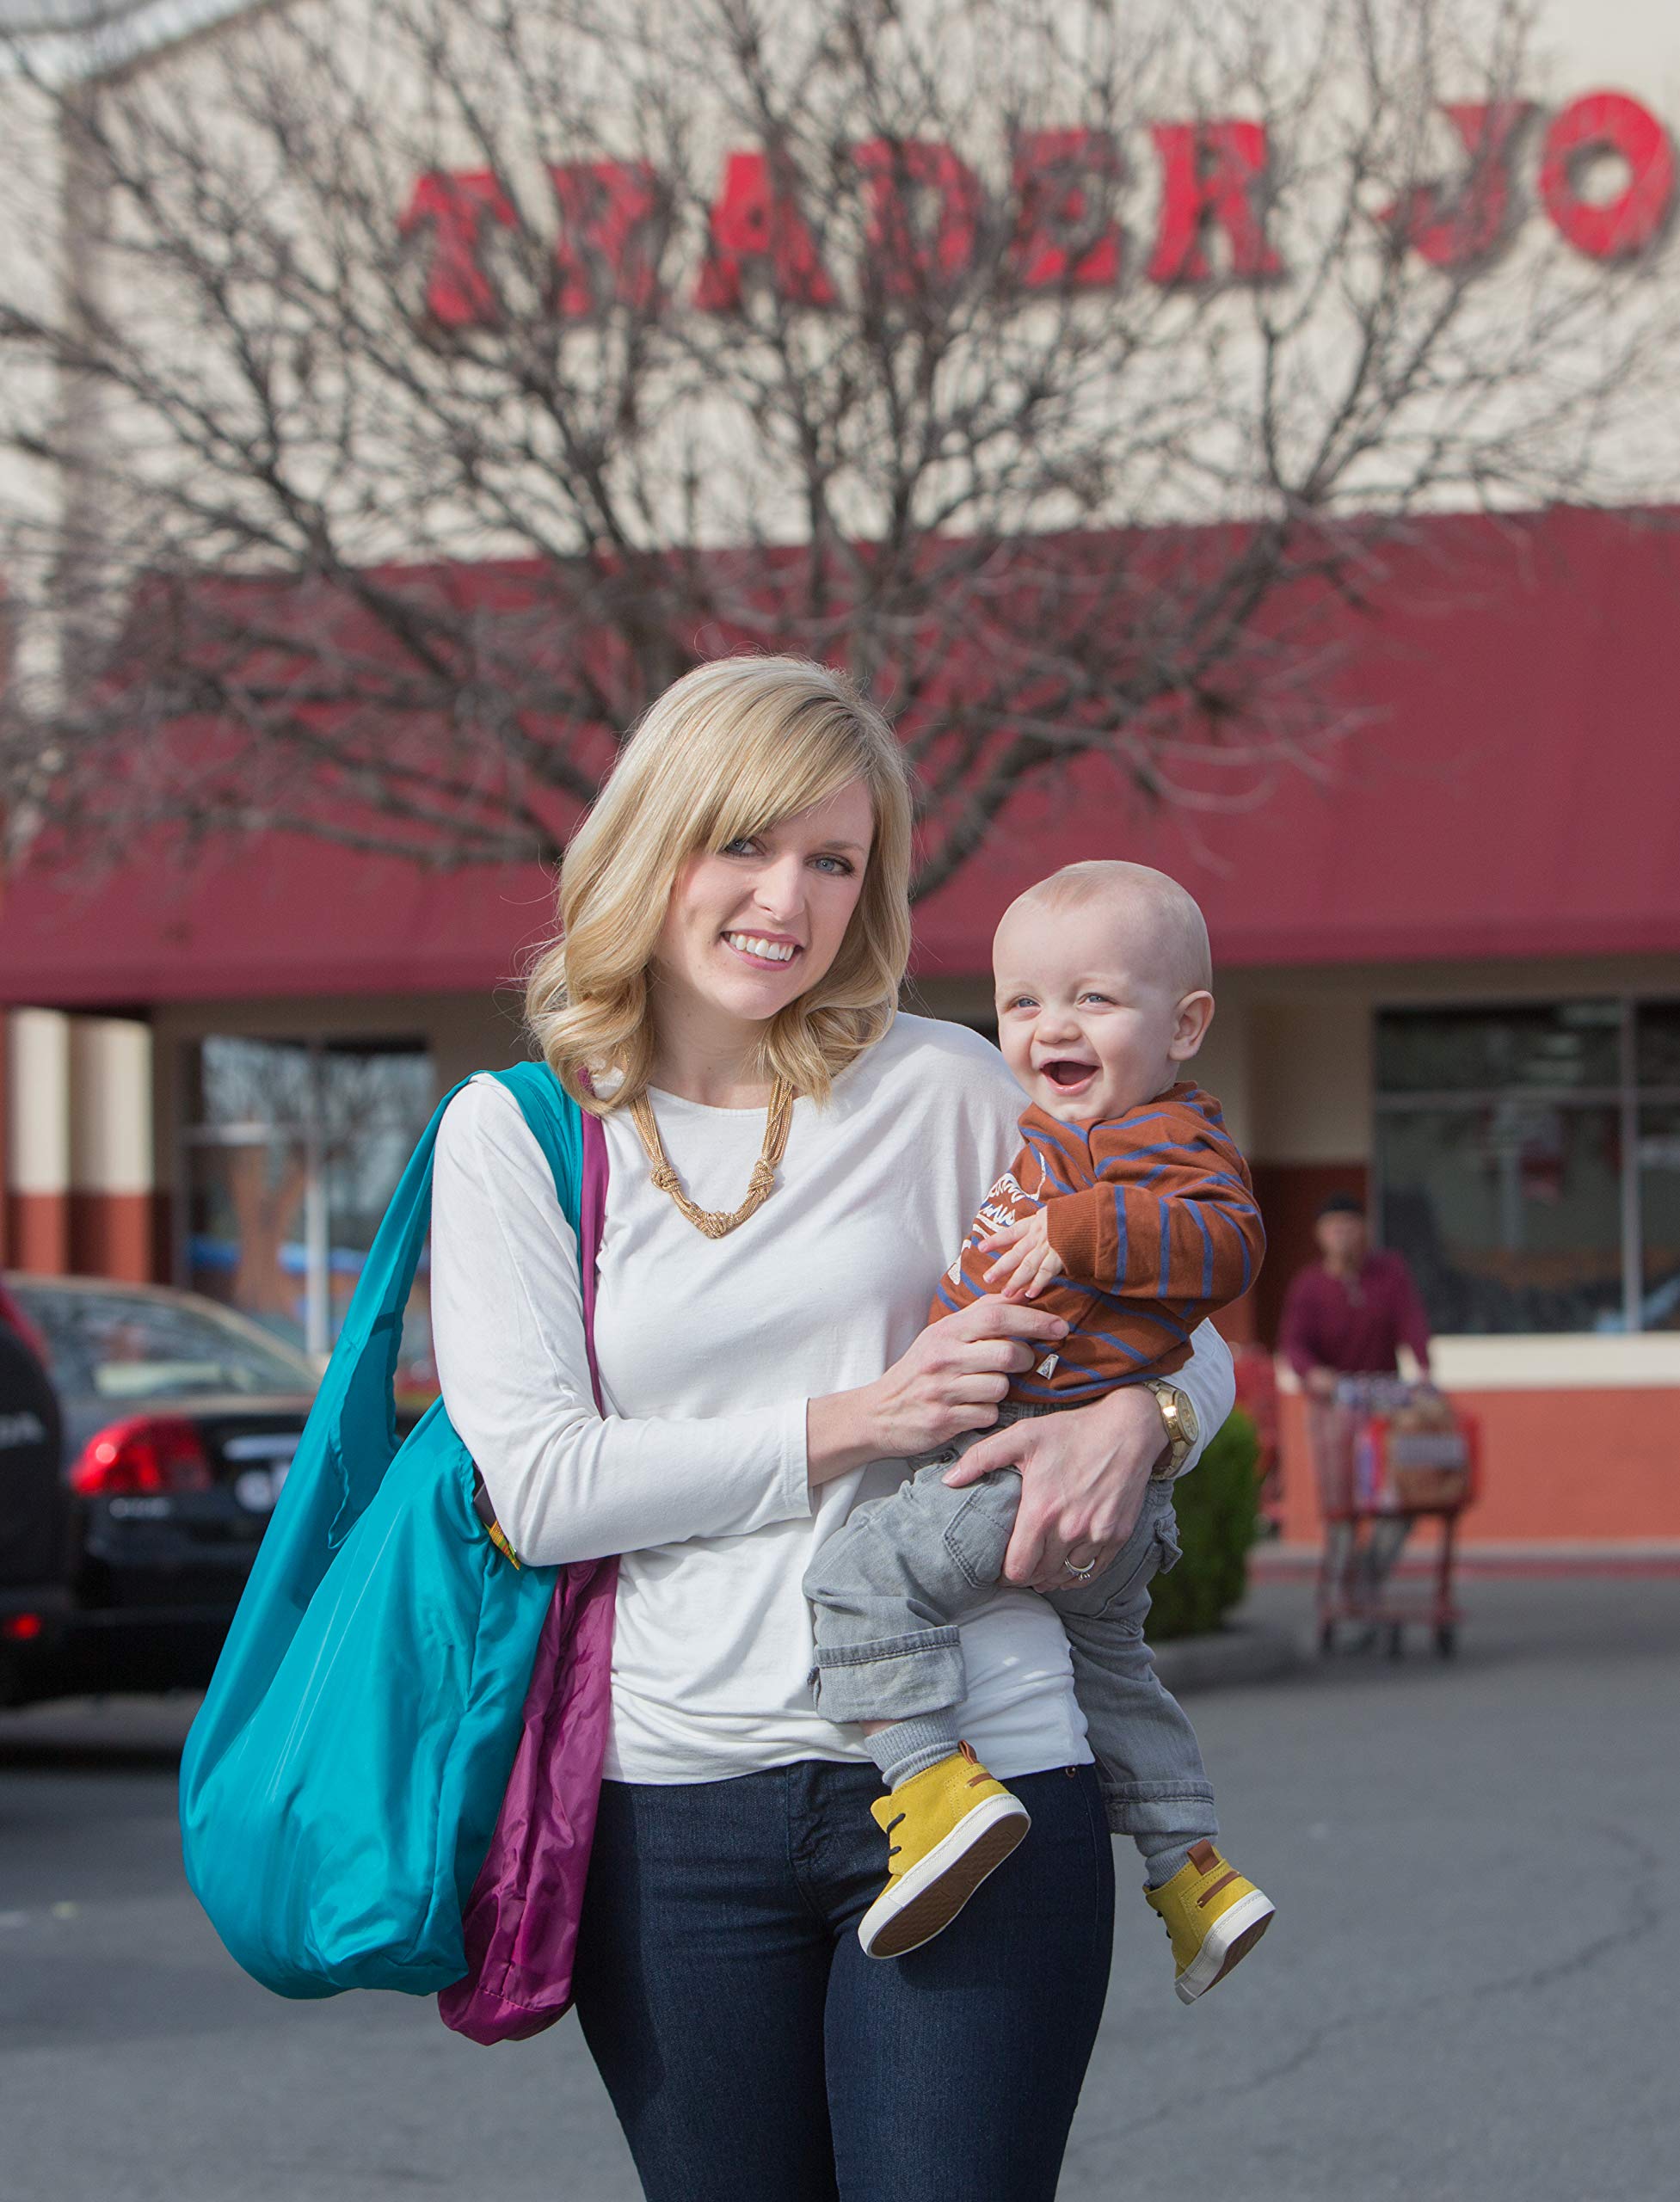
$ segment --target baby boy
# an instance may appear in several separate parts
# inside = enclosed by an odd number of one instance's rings
[[[1127,863],[1074,864],[1026,892],[1006,911],[994,943],[1000,1045],[1031,1103],[1020,1118],[1021,1149],[988,1197],[930,1312],[930,1321],[988,1291],[1036,1300],[1070,1325],[1058,1348],[1012,1382],[1000,1422],[1079,1406],[1123,1384],[1151,1386],[1169,1439],[1129,1540],[1102,1570],[1067,1561],[1068,1586],[1049,1595],[1065,1627],[1111,1828],[1132,1836],[1145,1863],[1146,1896],[1171,1934],[1178,1998],[1189,2003],[1224,1977],[1265,1931],[1274,1908],[1216,1849],[1213,1798],[1191,1724],[1158,1678],[1142,1635],[1151,1577],[1178,1559],[1171,1481],[1198,1436],[1189,1398],[1165,1380],[1188,1358],[1194,1325],[1248,1289],[1265,1248],[1250,1177],[1212,1097],[1178,1076],[1200,1048],[1214,1012],[1207,930],[1194,899],[1162,873]],[[859,1922],[864,1947],[878,1958],[902,1954],[939,1933],[1028,1830],[1026,1810],[959,1739],[955,1714],[966,1693],[957,1624],[995,1593],[1021,1494],[1019,1473],[1001,1468],[961,1489],[943,1479],[976,1433],[920,1461],[895,1494],[858,1507],[818,1552],[804,1584],[815,1611],[816,1702],[828,1719],[865,1725],[867,1746],[891,1793],[871,1809],[891,1842],[889,1884]]]

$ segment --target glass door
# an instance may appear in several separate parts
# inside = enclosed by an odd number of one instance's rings
[[[424,1043],[411,1040],[285,1040],[212,1036],[193,1048],[178,1196],[176,1270],[179,1282],[237,1309],[294,1344],[324,1356],[336,1338],[379,1220],[435,1102],[434,1073]],[[416,1289],[403,1352],[413,1381],[423,1388],[431,1359],[423,1275]]]

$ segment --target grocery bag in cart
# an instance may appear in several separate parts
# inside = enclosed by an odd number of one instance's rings
[[[1401,1514],[1457,1511],[1475,1496],[1477,1453],[1474,1423],[1457,1412],[1449,1399],[1431,1387],[1403,1385],[1392,1381],[1368,1387],[1359,1400],[1353,1448],[1355,1508],[1359,1514]]]

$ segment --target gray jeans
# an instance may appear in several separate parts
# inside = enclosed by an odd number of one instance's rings
[[[959,1707],[967,1692],[957,1624],[994,1596],[1018,1507],[1022,1479],[1014,1469],[998,1470],[963,1490],[945,1485],[942,1473],[984,1433],[975,1433],[911,1464],[914,1472],[893,1494],[855,1507],[845,1525],[819,1547],[803,1581],[814,1613],[816,1652],[812,1680],[819,1710],[835,1723],[900,1719]],[[1180,1707],[1159,1680],[1143,1634],[1152,1577],[1179,1559],[1171,1483],[1150,1482],[1134,1534],[1103,1574],[1046,1594],[1062,1621],[1071,1651],[1075,1687],[1096,1756],[1111,1828],[1131,1836],[1146,1859],[1217,1835],[1212,1794],[1193,1728]]]

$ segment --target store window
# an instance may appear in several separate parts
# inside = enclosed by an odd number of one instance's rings
[[[215,1036],[199,1042],[189,1050],[187,1123],[178,1182],[182,1210],[176,1238],[179,1281],[245,1313],[285,1339],[318,1356],[335,1341],[372,1241],[399,1176],[436,1103],[432,1059],[419,1040],[284,1040]],[[402,1351],[402,1376],[411,1386],[423,1388],[431,1366],[424,1267],[410,1303]]]
[[[1470,1334],[1680,1329],[1680,1003],[1602,1000],[1556,1004],[1381,1012],[1377,1019],[1375,1180],[1382,1238],[1411,1263],[1437,1331]]]

